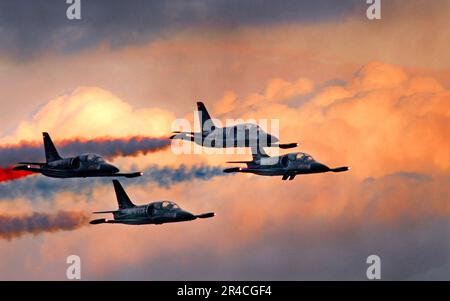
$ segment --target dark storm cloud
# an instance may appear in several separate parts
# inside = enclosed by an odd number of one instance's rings
[[[82,193],[89,196],[95,191],[95,187],[99,185],[111,185],[111,178],[67,179],[57,179],[49,178],[44,176],[36,175],[13,181],[0,183],[0,200],[11,199],[22,197],[29,200],[42,199],[53,199],[58,193],[65,192],[72,192],[78,194]],[[201,180],[207,180],[214,177],[225,175],[220,167],[200,166],[187,167],[183,165],[175,168],[154,166],[144,170],[144,176],[130,180],[121,178],[121,181],[128,186],[147,185],[152,183],[160,187],[167,188],[181,182],[188,182],[196,179]]]
[[[282,1],[268,0],[195,0],[191,1],[177,0],[162,1],[158,0],[82,0],[82,20],[69,21],[66,17],[67,5],[64,0],[0,0],[0,49],[12,55],[24,57],[46,50],[71,52],[94,46],[101,42],[105,42],[117,47],[129,43],[142,43],[156,37],[161,37],[173,31],[193,27],[227,29],[250,25],[264,26],[280,23],[307,23],[340,18],[352,12],[354,7],[363,1],[351,0],[342,1],[328,0],[307,1],[301,0],[286,0]]]

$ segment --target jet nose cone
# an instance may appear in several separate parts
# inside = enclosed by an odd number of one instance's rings
[[[270,140],[272,143],[276,143],[279,142],[279,139],[276,137],[272,135],[270,135]]]
[[[321,163],[317,163],[317,162],[313,164],[312,165],[312,169],[316,170],[314,171],[325,172],[330,170],[330,168],[329,167]]]
[[[103,164],[102,167],[103,170],[113,173],[115,173],[119,172],[119,169],[116,167],[110,164]]]
[[[183,210],[178,213],[178,216],[184,220],[193,220],[197,218],[191,213]]]

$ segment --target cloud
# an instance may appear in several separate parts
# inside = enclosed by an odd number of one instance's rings
[[[312,23],[321,20],[334,20],[350,13],[358,1],[351,0],[336,6],[332,0],[309,1],[297,0],[288,0],[281,3],[252,0],[243,2],[235,0],[227,1],[195,1],[189,2],[178,0],[167,2],[151,0],[129,0],[125,6],[120,0],[112,0],[107,3],[98,0],[88,1],[82,4],[82,18],[80,22],[67,20],[66,13],[68,5],[60,1],[45,0],[38,3],[24,0],[9,2],[1,2],[0,7],[0,38],[3,42],[1,49],[20,57],[29,57],[47,50],[69,52],[97,46],[102,43],[107,43],[115,47],[141,43],[164,36],[176,30],[195,27],[226,29],[252,25],[266,25],[291,22]]]
[[[238,99],[236,93],[233,91],[227,91],[224,95],[216,104],[215,113],[218,114],[223,114],[238,109],[241,111],[247,111],[250,107],[263,104],[268,106],[272,103],[278,103],[292,100],[292,98],[302,96],[312,92],[314,89],[314,82],[307,78],[302,77],[292,82],[278,78],[274,78],[268,81],[264,93],[253,93],[242,99]]]
[[[347,165],[352,167],[352,173],[360,177],[382,176],[399,171],[423,173],[448,173],[450,169],[450,144],[446,138],[447,134],[450,130],[450,91],[441,84],[437,78],[414,76],[401,67],[379,62],[372,62],[363,66],[347,82],[327,85],[316,89],[305,97],[302,92],[293,93],[291,101],[286,103],[273,95],[273,101],[266,100],[257,102],[247,110],[242,111],[239,104],[225,115],[248,119],[261,117],[280,119],[280,136],[282,141],[299,141],[301,149],[309,153],[318,160],[331,165]],[[235,96],[242,99],[244,105],[246,99],[259,98],[260,94],[251,93],[246,96]],[[217,104],[223,105],[220,99]]]
[[[100,137],[156,136],[162,136],[170,132],[170,125],[174,117],[172,113],[160,109],[152,108],[135,109],[130,105],[108,91],[93,87],[80,87],[68,94],[59,97],[48,102],[33,116],[31,120],[23,121],[19,124],[13,134],[0,139],[4,143],[13,143],[23,140],[35,141],[41,138],[41,131],[49,131],[55,139],[79,137],[89,138]]]
[[[84,228],[59,235],[47,235],[45,243],[33,242],[28,244],[38,246],[37,261],[31,267],[40,271],[39,276],[48,279],[60,279],[54,272],[63,265],[55,260],[76,252],[83,258],[85,279],[167,279],[286,280],[309,279],[365,279],[366,259],[369,254],[380,254],[383,264],[383,279],[421,279],[422,275],[432,279],[448,279],[439,268],[450,262],[450,244],[441,238],[449,230],[448,215],[449,176],[447,164],[448,144],[445,138],[448,131],[448,90],[437,78],[418,76],[404,68],[378,62],[373,62],[361,67],[347,82],[331,82],[326,85],[317,85],[305,94],[300,90],[289,95],[289,99],[273,96],[262,103],[257,102],[246,111],[240,110],[239,103],[252,95],[266,96],[266,89],[242,95],[232,90],[237,106],[228,106],[224,117],[261,118],[281,118],[281,139],[287,140],[300,138],[301,150],[309,152],[317,159],[329,165],[350,165],[353,169],[347,173],[299,176],[288,184],[277,178],[238,174],[222,177],[221,168],[198,169],[184,166],[181,170],[157,167],[149,170],[148,176],[127,181],[126,186],[132,188],[137,200],[147,195],[150,186],[153,198],[172,199],[194,212],[202,212],[205,208],[218,213],[214,219],[154,227],[129,227],[114,225]],[[4,184],[5,201],[30,198],[36,206],[50,199],[55,207],[68,206],[78,210],[89,208],[110,208],[113,193],[102,179],[86,182],[82,180],[62,181],[40,177],[32,177]],[[38,275],[27,267],[15,264],[28,279]],[[283,79],[287,91],[297,80]],[[228,156],[220,156],[220,162],[228,161]],[[9,248],[2,248],[1,254],[8,254]],[[101,198],[105,192],[111,194],[109,198]],[[132,249],[124,249],[122,245],[133,245]],[[215,102],[210,102],[211,109],[215,110]],[[191,182],[198,178],[209,180]],[[16,243],[28,243],[22,239]]]
[[[450,225],[446,219],[450,212],[447,204],[448,178],[408,177],[394,174],[379,178],[358,180],[350,174],[336,175],[305,175],[294,182],[286,183],[271,178],[238,176],[227,177],[227,189],[223,189],[223,179],[217,178],[194,185],[182,183],[164,191],[152,190],[152,199],[162,197],[175,200],[183,207],[195,213],[207,209],[218,213],[213,219],[158,226],[140,226],[107,225],[85,228],[59,235],[46,235],[46,242],[33,242],[39,259],[32,263],[33,268],[42,270],[41,277],[58,280],[61,276],[53,272],[62,269],[64,262],[54,260],[75,252],[83,258],[83,279],[146,280],[203,280],[207,279],[242,280],[352,279],[357,280],[365,279],[366,259],[369,254],[380,254],[383,264],[383,279],[405,280],[420,275],[450,261],[448,241],[442,239]],[[102,188],[88,208],[109,209],[111,205],[112,188],[107,198],[98,197],[106,195]],[[148,188],[135,186],[128,192],[138,200],[148,195]],[[132,250],[125,250],[122,245],[133,245]],[[34,277],[35,273],[24,273],[28,279]],[[68,206],[78,206],[77,202],[72,200]],[[447,279],[448,275],[440,274],[440,279]],[[24,269],[21,264],[17,264],[16,269]],[[276,188],[286,184],[283,190]],[[4,245],[1,252],[6,252]]]
[[[114,23],[113,37],[118,36],[117,31],[124,31],[124,35],[138,38],[138,43],[122,43],[123,47],[109,47],[102,43],[95,42],[87,46],[77,42],[77,38],[69,34],[65,37],[78,45],[70,54],[57,52],[57,42],[46,42],[44,46],[52,48],[31,60],[13,60],[3,52],[0,57],[4,72],[0,94],[3,106],[0,130],[9,135],[18,120],[29,118],[30,112],[47,100],[80,86],[90,87],[99,86],[136,107],[159,107],[182,116],[187,112],[191,112],[195,101],[200,99],[208,103],[221,97],[224,91],[235,91],[241,99],[252,91],[264,95],[265,83],[277,77],[292,83],[299,78],[309,78],[318,86],[328,85],[332,81],[344,81],[351,77],[355,68],[374,60],[401,66],[418,75],[436,77],[445,85],[450,84],[450,58],[446,41],[450,39],[448,1],[411,1],[405,6],[402,1],[394,0],[383,4],[383,19],[377,22],[369,21],[365,15],[366,4],[358,0],[359,8],[343,18],[323,20],[309,10],[308,3],[322,10],[348,9],[345,4],[321,6],[318,1],[308,1],[301,12],[320,22],[307,23],[297,22],[272,23],[256,22],[249,25],[221,30],[211,26],[201,26],[194,28],[184,26],[151,40],[144,39],[143,35],[133,33],[132,27],[119,25],[121,20],[108,18],[108,9],[100,11],[99,23]],[[47,9],[65,12],[66,3],[60,3],[60,8],[55,8],[42,4],[42,11],[34,15],[28,13],[31,4],[21,9],[22,13],[12,13],[17,1],[5,4],[6,17],[0,19],[12,22],[11,31],[19,30],[23,26],[28,28],[19,31],[27,38],[36,37],[36,41],[29,41],[34,51],[39,51],[37,44],[50,36],[59,41],[61,37],[50,35],[52,31],[66,31],[64,26],[46,26],[38,22],[46,22],[53,19],[42,17]],[[276,2],[268,1],[265,5],[255,5],[271,15],[270,20],[283,19],[283,14],[277,15],[274,10],[265,9],[266,5],[274,5],[291,11],[292,6]],[[137,23],[151,21],[147,18],[135,18],[133,5],[127,6],[114,5],[113,12],[121,9]],[[84,22],[68,22],[62,13],[60,18],[69,26],[83,32]],[[96,25],[92,31],[94,38],[101,37],[100,31],[105,27]],[[160,5],[173,5],[173,10],[177,10],[177,2],[171,1]],[[105,4],[95,1],[91,4],[101,8]],[[152,9],[135,10],[148,15]],[[42,25],[42,35],[30,34],[35,30],[40,30]],[[4,47],[15,45],[2,39]],[[222,1],[210,5],[229,5]],[[144,26],[143,30],[153,30],[153,26]]]
[[[365,279],[365,260],[368,254],[380,254],[383,261],[383,279],[448,279],[449,243],[444,239],[450,228],[448,221],[448,103],[448,15],[447,2],[411,1],[406,5],[400,1],[383,2],[382,22],[367,21],[363,11],[345,20],[300,24],[293,22],[268,26],[265,22],[223,31],[202,27],[166,35],[147,44],[132,45],[119,34],[113,43],[124,48],[94,47],[98,40],[110,41],[97,30],[98,39],[70,39],[79,44],[64,46],[72,51],[70,55],[51,54],[46,51],[35,61],[16,64],[2,57],[2,65],[6,71],[0,97],[5,100],[2,130],[6,132],[39,102],[73,89],[73,85],[100,86],[129,101],[134,112],[150,105],[169,109],[178,114],[192,113],[195,99],[201,98],[224,118],[281,118],[281,139],[301,142],[300,149],[329,165],[350,165],[353,169],[347,174],[326,174],[298,177],[292,183],[282,183],[279,179],[240,175],[209,178],[208,182],[179,182],[168,190],[155,185],[151,190],[153,198],[171,198],[192,209],[210,208],[219,213],[215,219],[157,227],[127,227],[108,225],[43,236],[43,240],[33,240],[26,236],[11,243],[2,241],[0,269],[10,272],[1,276],[10,279],[60,279],[66,255],[78,252],[85,262],[84,276],[90,279],[349,279]],[[55,207],[109,208],[101,196],[112,189],[99,184],[93,191],[97,198],[69,193],[70,199],[61,190],[52,196]],[[57,139],[85,137],[90,122],[97,128],[96,110],[67,125],[68,132],[56,134]],[[127,114],[125,123],[114,121],[98,127],[102,134],[118,127],[123,131],[113,137],[140,135],[145,127],[135,123],[133,114]],[[22,133],[13,130],[9,142],[16,143],[22,139],[40,139],[39,124],[28,121],[31,125]],[[17,189],[15,196],[4,208],[17,208],[28,188],[24,186]],[[289,90],[301,77],[313,83],[312,90]],[[148,187],[137,185],[132,193],[148,197]],[[160,161],[183,159],[158,152]],[[29,206],[47,206],[42,195]],[[187,156],[186,160],[214,160],[209,157]],[[277,93],[265,93],[273,79]],[[39,50],[38,44],[25,36],[23,40]],[[227,98],[221,107],[213,99]],[[61,49],[60,44],[45,42],[55,49]],[[56,119],[60,124],[73,113]],[[16,43],[3,43],[4,47],[16,47]],[[129,38],[143,37],[130,31]],[[148,136],[164,135],[162,130]],[[216,161],[221,163],[228,159],[222,156]],[[131,122],[133,130],[127,129],[126,122]],[[52,179],[32,177],[45,180],[49,186]],[[32,255],[22,250],[37,250]],[[242,110],[247,99],[251,105]],[[102,106],[108,112],[110,102]],[[81,204],[77,200],[85,198],[89,200]],[[27,134],[33,126],[37,132]],[[76,53],[81,48],[91,50]],[[290,95],[280,99],[275,95]]]

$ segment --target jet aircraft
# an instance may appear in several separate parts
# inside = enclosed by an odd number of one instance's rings
[[[99,155],[90,153],[84,154],[75,157],[65,158],[61,158],[48,133],[44,132],[43,137],[46,160],[46,163],[28,162],[20,162],[18,166],[14,167],[14,170],[19,171],[26,171],[40,173],[46,176],[55,178],[100,177],[116,177],[121,176],[131,178],[142,176],[142,172],[126,173],[120,173],[118,168],[108,163]]]
[[[119,181],[113,180],[114,187],[119,208],[117,210],[93,212],[95,214],[113,213],[114,218],[113,220],[103,218],[92,220],[89,224],[116,223],[132,225],[154,224],[158,224],[189,221],[199,218],[210,218],[215,216],[215,213],[206,213],[198,215],[195,215],[182,209],[176,204],[170,201],[160,201],[154,202],[144,205],[136,205],[132,203]]]
[[[246,163],[248,167],[235,167],[224,169],[224,173],[233,173],[237,172],[246,173],[251,173],[264,176],[281,176],[283,180],[293,180],[297,174],[310,174],[328,172],[343,172],[349,170],[349,167],[344,166],[344,167],[331,168],[321,163],[316,161],[309,155],[303,152],[291,153],[280,156],[271,157],[267,154],[266,154],[262,148],[257,147],[252,149],[253,160],[249,161],[231,161],[226,163]]]
[[[191,141],[202,146],[216,148],[243,147],[249,147],[257,145],[260,145],[264,147],[279,147],[283,149],[293,148],[299,145],[297,143],[279,144],[279,138],[267,133],[261,128],[257,124],[247,123],[240,124],[228,127],[216,127],[203,102],[197,102],[197,108],[198,116],[201,128],[201,132],[185,132],[175,131],[169,139],[184,140]]]

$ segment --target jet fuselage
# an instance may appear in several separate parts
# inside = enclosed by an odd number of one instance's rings
[[[237,167],[225,169],[224,172],[230,173],[233,172],[252,173],[257,175],[268,176],[282,176],[285,181],[288,177],[291,181],[297,174],[311,174],[327,172],[340,172],[348,170],[348,167],[331,168],[321,163],[314,160],[310,155],[303,153],[292,153],[281,156],[271,157],[259,157],[251,161],[246,162],[248,167]]]
[[[119,223],[135,225],[148,224],[161,224],[175,222],[188,221],[195,220],[197,217],[190,213],[178,207],[169,209],[161,207],[161,202],[154,202],[146,205],[142,205],[131,208],[121,209],[113,213],[114,219],[114,223]]]

